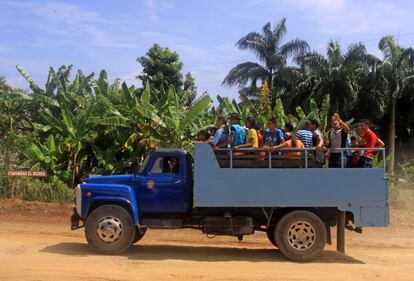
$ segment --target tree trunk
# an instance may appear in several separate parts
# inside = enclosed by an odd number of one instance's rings
[[[270,97],[271,107],[272,112],[275,106],[275,97],[273,93],[273,70],[271,69],[269,69],[269,74],[268,89]]]
[[[77,165],[76,161],[77,162],[78,151],[76,151],[73,156],[72,163],[73,168],[72,173],[72,187],[76,186],[75,185],[76,177]]]
[[[395,125],[396,105],[397,99],[393,96],[391,99],[389,123],[388,134],[388,154],[390,158],[387,169],[388,172],[392,174],[394,170],[395,158]]]
[[[339,114],[339,98],[335,98],[335,112],[333,113],[338,113]],[[342,111],[341,114],[340,115],[342,115]]]

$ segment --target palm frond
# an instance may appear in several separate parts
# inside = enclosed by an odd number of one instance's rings
[[[239,40],[236,44],[236,46],[240,49],[248,49],[252,51],[260,61],[265,61],[267,53],[266,52],[266,43],[264,37],[260,34],[256,32],[251,32],[245,36],[240,39]]]
[[[242,86],[247,84],[248,81],[254,79],[259,79],[264,80],[269,74],[267,70],[262,66],[257,63],[251,62],[246,62],[238,65],[232,68],[223,81],[222,84],[223,85],[233,86],[238,84]]]
[[[295,56],[306,53],[310,50],[310,48],[307,42],[298,38],[295,39],[290,41],[289,41],[282,46],[281,45],[280,52],[282,55],[287,57],[292,55]]]

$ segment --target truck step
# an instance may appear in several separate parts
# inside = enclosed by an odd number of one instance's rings
[[[142,225],[147,226],[151,228],[158,228],[162,229],[169,228],[179,228],[183,227],[183,220],[181,219],[177,219],[173,218],[169,219],[161,219],[155,218],[153,219],[143,219],[142,224]]]

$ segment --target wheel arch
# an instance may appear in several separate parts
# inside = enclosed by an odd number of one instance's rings
[[[129,212],[133,220],[135,225],[139,225],[139,216],[138,209],[136,205],[131,203],[129,200],[122,198],[101,198],[97,197],[93,199],[92,199],[89,205],[89,207],[87,211],[87,217],[96,209],[104,205],[115,205],[119,206],[123,208]]]
[[[339,209],[336,207],[292,207],[280,208],[275,208],[272,216],[270,220],[270,225],[275,225],[286,215],[294,211],[308,211],[313,213],[319,217],[327,226],[332,226],[336,225],[337,214]],[[347,216],[350,218],[354,218],[352,212],[347,212]]]
[[[79,215],[86,220],[90,213],[98,207],[103,205],[108,204],[118,205],[124,208],[131,214],[134,224],[139,224],[139,209],[134,189],[130,185],[110,184],[91,184],[88,183],[80,185],[82,200],[81,214]]]

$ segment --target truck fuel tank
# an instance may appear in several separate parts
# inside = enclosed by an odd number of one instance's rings
[[[254,233],[254,229],[253,220],[251,217],[243,216],[238,216],[232,217],[231,215],[221,216],[223,217],[216,216],[204,217],[202,225],[202,230],[204,234],[217,235],[225,235],[236,236],[249,235]]]

